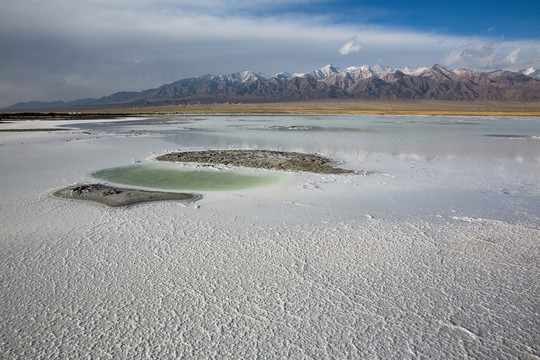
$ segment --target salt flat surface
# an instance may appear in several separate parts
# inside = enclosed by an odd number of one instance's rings
[[[299,117],[218,116],[214,117],[170,117],[118,123],[70,124],[81,131],[30,134],[0,133],[0,219],[0,357],[5,358],[411,358],[539,358],[539,314],[540,164],[540,119],[361,116]],[[169,151],[207,148],[261,148],[314,152],[331,157],[348,169],[377,171],[373,176],[285,173],[281,182],[262,188],[234,191],[205,192],[196,206],[167,202],[112,209],[88,203],[52,198],[52,191],[67,185],[95,180],[88,175],[100,169],[137,162],[150,163],[153,156]]]

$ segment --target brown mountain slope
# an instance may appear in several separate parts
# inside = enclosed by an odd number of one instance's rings
[[[280,102],[336,99],[344,100],[395,101],[408,101],[429,100],[456,101],[540,102],[540,82],[537,78],[520,73],[502,70],[486,73],[482,73],[465,69],[455,70],[436,65],[414,69],[404,68],[396,69],[380,66],[351,67],[343,70],[331,65],[303,74],[291,74],[283,73],[270,77],[247,71],[235,74],[214,76],[208,75],[197,78],[183,79],[160,87],[139,92],[122,92],[98,99],[83,99],[70,102],[38,103],[19,103],[7,109],[15,109],[85,107],[135,107],[238,102],[247,103]]]

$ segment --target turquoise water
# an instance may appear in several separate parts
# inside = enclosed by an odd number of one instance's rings
[[[157,165],[148,165],[142,164],[110,168],[98,171],[92,174],[93,177],[113,183],[158,189],[169,190],[184,190],[217,191],[237,190],[258,187],[268,185],[278,181],[280,177],[271,175],[259,175],[243,173],[239,171],[223,170],[189,170],[173,168]]]

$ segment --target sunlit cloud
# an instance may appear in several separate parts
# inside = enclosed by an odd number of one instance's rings
[[[458,47],[450,52],[443,61],[443,64],[450,66],[458,66],[487,71],[502,68],[502,69],[519,70],[529,67],[536,67],[539,65],[538,60],[538,53],[537,46],[532,41],[498,42],[484,42],[476,40],[476,42]]]
[[[522,48],[517,48],[508,55],[503,61],[505,63],[510,64],[514,64],[517,62],[518,54],[520,53],[521,49]]]
[[[495,45],[491,43],[487,44],[483,44],[479,48],[475,45],[469,45],[453,50],[443,61],[445,65],[462,64],[470,64],[477,68],[484,68],[493,66],[495,62],[495,57],[497,53],[497,50]]]
[[[361,44],[356,41],[358,40],[348,40],[339,50],[340,55],[348,55],[352,53],[356,53],[360,51],[362,48]]]

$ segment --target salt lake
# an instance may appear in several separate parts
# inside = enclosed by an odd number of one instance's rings
[[[535,358],[540,356],[538,306],[540,266],[540,119],[531,117],[320,115],[149,115],[138,118],[110,121],[77,121],[46,123],[71,129],[63,132],[0,133],[0,285],[1,356],[7,358],[84,358],[255,358]],[[52,192],[69,184],[120,181],[102,176],[110,169],[122,174],[136,169],[155,179],[160,171],[177,173],[190,183],[199,183],[202,175],[212,174],[211,184],[190,190],[203,196],[194,204],[163,202],[113,209],[90,203],[53,198]],[[356,174],[318,174],[182,164],[156,164],[155,157],[168,152],[207,149],[262,149],[316,153],[332,159],[339,167],[355,170]],[[219,188],[228,178],[239,187]],[[160,188],[154,183],[136,183],[135,187]],[[17,128],[17,122],[0,124],[1,128]],[[41,121],[24,125],[44,128]]]

